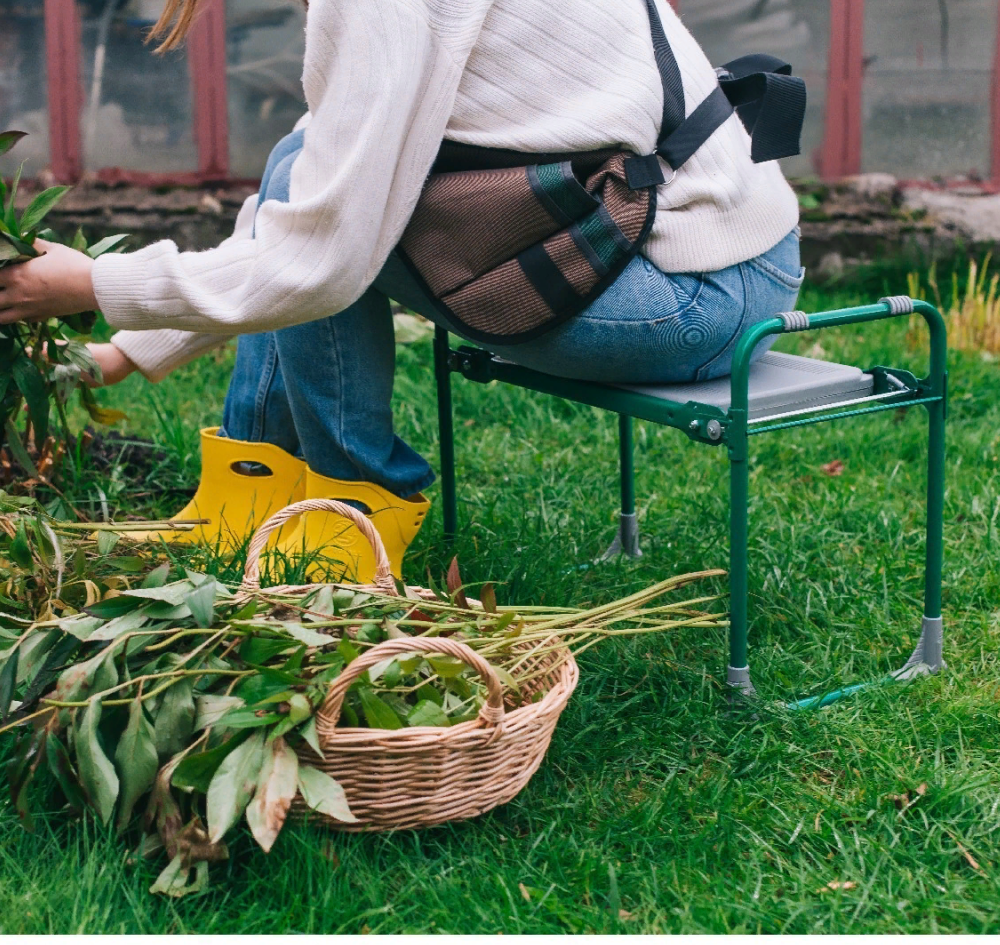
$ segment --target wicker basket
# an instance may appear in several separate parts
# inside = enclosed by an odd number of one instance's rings
[[[557,721],[578,681],[578,666],[570,653],[550,653],[524,663],[520,672],[536,676],[515,694],[505,690],[492,667],[467,645],[447,637],[394,639],[378,644],[355,659],[333,683],[317,715],[317,731],[324,758],[319,758],[308,746],[300,750],[300,759],[328,773],[342,785],[357,822],[349,824],[309,811],[333,829],[355,832],[416,828],[474,817],[512,799],[525,785],[543,760]],[[477,719],[446,728],[414,727],[392,730],[336,727],[347,689],[364,670],[387,658],[417,651],[441,653],[456,657],[474,668],[487,686],[488,698]],[[353,521],[375,549],[377,571],[372,585],[350,585],[356,589],[398,594],[383,545],[369,519],[351,507],[331,500],[306,500],[280,511],[261,527],[250,544],[244,582],[247,592],[259,588],[259,556],[271,533],[293,517],[309,511],[336,512]],[[310,593],[316,585],[276,588],[282,593]],[[420,588],[407,588],[407,597],[433,597],[433,593]],[[292,809],[301,814],[308,810],[298,797]]]

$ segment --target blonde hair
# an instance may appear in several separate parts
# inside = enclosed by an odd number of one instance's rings
[[[146,42],[161,40],[154,52],[164,53],[178,47],[187,37],[201,8],[204,4],[204,0],[167,0],[163,12],[147,36]],[[308,0],[302,0],[303,6],[308,8]]]
[[[167,0],[162,14],[149,33],[146,41],[162,40],[154,51],[161,54],[176,48],[184,41],[190,31],[203,0]]]

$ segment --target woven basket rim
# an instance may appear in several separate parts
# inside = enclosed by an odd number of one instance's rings
[[[377,728],[336,726],[332,735],[327,736],[328,742],[320,744],[325,753],[329,740],[343,736],[356,738],[368,736],[381,742],[395,738],[402,739],[411,739],[416,735],[431,733],[438,735],[438,740],[442,741],[453,735],[460,735],[473,730],[487,728],[480,719],[472,719],[452,726],[406,726],[396,729],[381,729]],[[555,677],[552,685],[540,700],[509,710],[505,710],[502,725],[522,713],[538,714],[551,709],[553,705],[565,701],[563,694],[556,691],[559,684],[569,684],[572,680],[575,670],[578,677],[578,665],[572,653],[567,650],[567,657],[551,671]]]

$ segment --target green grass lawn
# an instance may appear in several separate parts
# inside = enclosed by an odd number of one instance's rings
[[[0,933],[559,932],[1000,932],[1000,673],[1000,381],[997,364],[957,351],[951,358],[945,588],[946,672],[903,687],[880,688],[826,710],[791,713],[775,707],[781,700],[880,675],[902,664],[920,635],[925,419],[919,408],[755,439],[751,477],[751,664],[761,701],[756,713],[727,710],[724,633],[701,631],[604,643],[581,658],[581,679],[539,773],[515,801],[474,821],[395,835],[343,836],[300,825],[289,826],[267,856],[242,832],[206,894],[175,902],[146,893],[163,864],[137,861],[127,839],[55,812],[38,819],[35,835],[23,833],[8,805],[0,808]],[[636,423],[636,465],[644,558],[580,569],[609,543],[616,529],[616,418],[536,394],[457,381],[455,387],[462,525],[457,550],[466,582],[496,581],[501,602],[580,604],[612,599],[670,574],[727,565],[727,467],[723,453],[692,444],[679,432]],[[164,461],[144,482],[82,473],[68,493],[84,509],[161,515],[176,509],[197,477],[197,429],[219,420],[231,354],[204,358],[153,388],[134,377],[102,399],[129,412],[128,429],[164,443]],[[859,363],[925,368],[925,353],[901,325],[886,324],[782,339],[781,349]],[[395,411],[400,433],[431,458],[436,456],[436,413],[429,342],[399,347]],[[801,307],[814,310],[866,301],[906,287],[886,269],[837,290],[806,290]],[[453,551],[442,543],[439,502],[409,555],[405,575],[416,584],[441,575]],[[838,459],[843,474],[829,477],[820,467]]]

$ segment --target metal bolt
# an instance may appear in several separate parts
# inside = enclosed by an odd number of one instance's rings
[[[694,433],[699,432],[700,426],[699,422],[696,418],[690,422],[689,426],[689,430]]]
[[[708,422],[707,427],[707,433],[710,440],[717,441],[722,437],[722,426],[718,420],[713,419]]]

